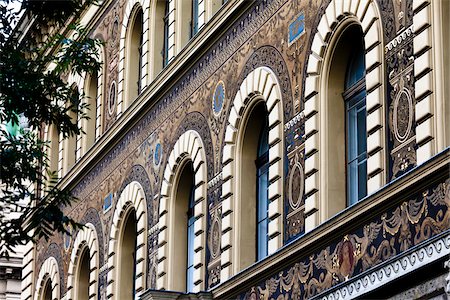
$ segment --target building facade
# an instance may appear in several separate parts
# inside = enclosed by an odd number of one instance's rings
[[[446,275],[445,263],[450,253],[450,53],[450,1],[444,0],[228,0],[103,0],[99,6],[90,6],[79,19],[90,31],[91,36],[104,41],[99,58],[103,64],[101,72],[80,77],[70,76],[67,81],[88,96],[90,120],[79,121],[87,134],[63,141],[55,128],[45,128],[45,137],[51,141],[51,167],[60,173],[60,187],[70,188],[79,201],[64,211],[74,219],[87,226],[68,235],[56,235],[29,248],[22,275],[22,299],[225,299],[384,298],[445,297]]]

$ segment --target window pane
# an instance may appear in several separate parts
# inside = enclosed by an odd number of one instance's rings
[[[347,123],[348,128],[347,143],[347,150],[348,154],[347,158],[349,161],[354,159],[357,155],[357,114],[356,107],[354,107],[348,110]]]
[[[362,199],[363,198],[367,195],[367,162],[365,159],[363,162],[359,164],[358,169],[358,200]]]
[[[357,202],[358,198],[358,165],[356,159],[348,164],[347,175],[347,190],[348,204],[351,205]]]
[[[366,152],[367,137],[366,128],[366,114],[365,105],[361,105],[363,106],[358,110],[357,117],[358,136],[357,139],[358,155],[359,155]]]

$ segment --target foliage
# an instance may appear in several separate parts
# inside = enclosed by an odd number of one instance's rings
[[[47,239],[55,232],[65,233],[69,225],[78,226],[75,222],[63,214],[63,208],[76,201],[68,189],[59,189],[56,170],[50,170],[48,154],[49,142],[42,139],[45,126],[56,126],[63,139],[83,133],[77,122],[71,116],[75,115],[81,118],[86,118],[84,95],[74,90],[65,80],[70,73],[75,74],[94,73],[100,69],[97,50],[101,42],[90,38],[87,31],[75,22],[80,14],[92,1],[75,0],[59,1],[41,1],[23,0],[22,7],[25,11],[21,22],[34,22],[28,32],[20,32],[21,23],[14,29],[14,23],[18,13],[8,8],[8,4],[15,1],[9,0],[0,3],[0,122],[0,219],[0,257],[9,255],[14,250],[14,246],[43,238]],[[21,118],[26,120],[26,126],[18,123]]]

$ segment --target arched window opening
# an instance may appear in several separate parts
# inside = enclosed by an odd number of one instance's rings
[[[239,261],[238,266],[240,270],[267,256],[267,246],[268,240],[267,236],[268,214],[267,210],[268,202],[267,185],[268,187],[268,130],[267,126],[268,120],[268,114],[264,102],[257,103],[246,118],[244,115],[245,122],[242,138],[240,138],[239,162],[238,169],[240,173],[238,181],[240,184],[238,192],[240,191],[239,209],[240,213],[239,252],[238,257]]]
[[[352,50],[349,62],[347,66],[347,71],[345,85],[345,90],[343,94],[346,108],[346,126],[347,130],[346,135],[347,142],[346,143],[347,162],[346,166],[347,170],[347,205],[352,205],[367,195],[367,145],[366,122],[366,103],[365,74],[365,63],[364,48],[362,39]]]
[[[51,172],[55,172],[55,175],[58,175],[59,153],[59,133],[57,127],[58,126],[53,125],[49,127],[49,131],[48,135],[50,144],[48,149],[49,151],[49,169]],[[47,178],[50,179],[52,178]]]
[[[126,108],[137,98],[141,91],[142,65],[142,52],[143,30],[143,13],[141,8],[138,8],[135,15],[131,28],[130,35],[128,39],[128,43],[127,60],[128,64],[126,68],[126,73],[127,84],[126,88],[128,92],[126,99]]]
[[[82,300],[89,300],[89,287],[90,265],[90,254],[89,249],[85,248],[80,256],[77,277],[76,281],[76,286],[75,299]]]
[[[193,275],[194,271],[194,266],[193,262],[195,253],[194,248],[194,237],[195,239],[194,226],[195,219],[194,212],[194,192],[195,188],[194,183],[194,173],[192,161],[188,161],[182,166],[182,170],[176,181],[174,193],[173,223],[172,230],[173,244],[172,281],[168,288],[172,290],[179,291],[193,292],[194,286]]]
[[[363,33],[360,25],[352,24],[343,30],[337,40],[333,49],[331,63],[328,76],[327,103],[326,116],[327,131],[325,136],[327,140],[326,157],[328,158],[326,180],[328,189],[327,212],[327,218],[331,217],[342,210],[347,206],[355,203],[367,194],[367,151],[366,142],[367,138],[366,127],[365,84],[365,57]]]
[[[180,47],[178,48],[179,50],[183,49],[192,37],[197,32],[198,28],[198,0],[178,0],[178,4],[181,10],[178,15],[180,19],[178,24]]]
[[[42,294],[41,300],[52,300],[52,283],[50,279],[47,279],[47,280],[44,287]]]
[[[266,117],[265,123],[261,129],[258,146],[258,154],[255,162],[257,171],[256,173],[257,179],[257,260],[260,260],[266,257],[268,253],[268,202],[269,160],[268,130],[267,119]]]
[[[167,0],[157,0],[155,8],[154,26],[153,49],[153,78],[160,73],[163,68],[168,64],[169,52],[169,4]]]
[[[97,108],[96,110],[97,100],[98,78],[98,74],[99,73],[95,72],[89,76],[89,78],[86,101],[88,105],[86,112],[87,119],[85,119],[84,126],[85,135],[84,138],[85,142],[84,143],[84,153],[93,145],[95,141],[96,123],[96,116]]]
[[[129,212],[124,220],[124,225],[120,242],[118,261],[119,266],[117,275],[118,293],[118,299],[134,299],[135,293],[136,264],[136,239],[137,235],[136,228],[136,214],[134,209]]]
[[[76,161],[77,143],[77,136],[74,134],[66,138],[64,149],[64,175],[72,168]],[[78,88],[74,83],[71,88],[71,93],[72,105],[79,105],[80,96]],[[78,116],[77,112],[71,109],[67,112],[71,119],[71,123],[78,124]]]

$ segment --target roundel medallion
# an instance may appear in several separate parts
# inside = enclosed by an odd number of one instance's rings
[[[215,90],[214,91],[212,102],[212,107],[214,114],[214,115],[218,116],[221,112],[223,107],[223,105],[225,98],[225,86],[223,82],[224,81],[219,81],[216,86]]]
[[[219,254],[220,248],[220,242],[221,236],[220,229],[220,225],[218,217],[216,215],[213,220],[211,225],[210,234],[211,234],[210,239],[210,247],[211,255],[212,259],[216,258]]]
[[[162,152],[162,145],[159,143],[158,142],[155,146],[153,156],[153,161],[155,166],[157,167],[159,166],[161,162]]]
[[[393,112],[393,127],[395,136],[398,141],[402,143],[409,137],[412,128],[413,118],[413,107],[412,98],[409,91],[407,89],[403,89],[397,96],[394,101]]]
[[[113,81],[110,86],[108,98],[108,111],[109,115],[112,115],[114,111],[115,107],[116,97],[116,85],[115,81]]]
[[[294,209],[298,209],[302,203],[302,199],[304,191],[304,172],[303,168],[301,164],[298,160],[298,158],[296,155],[295,162],[289,175],[288,188],[289,198],[289,202],[290,206]]]

